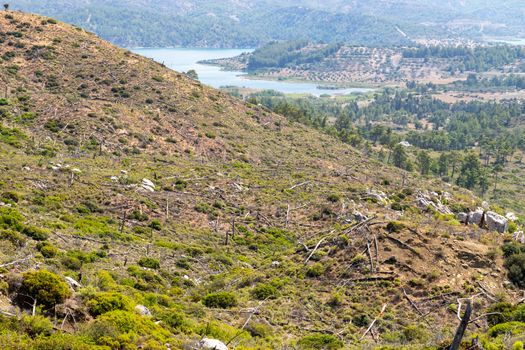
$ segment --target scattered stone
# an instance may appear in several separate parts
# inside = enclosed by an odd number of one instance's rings
[[[198,344],[198,349],[209,350],[228,350],[227,346],[222,342],[218,340],[214,339],[204,338]]]
[[[382,203],[386,203],[388,199],[388,197],[384,192],[375,190],[368,190],[367,193],[367,197],[370,198],[377,200],[377,202]]]
[[[122,175],[126,175],[129,173],[125,170],[122,170],[120,171]]]
[[[485,221],[488,229],[492,231],[496,231],[500,233],[503,233],[507,231],[509,222],[507,218],[494,212],[489,211],[485,213]]]
[[[278,261],[274,261],[271,263],[271,267],[275,268],[280,267],[281,263]]]
[[[67,275],[64,279],[71,289],[76,290],[77,290],[83,286],[79,283],[79,282],[68,276]]]
[[[155,186],[153,182],[151,180],[144,178],[143,180],[142,178],[141,186],[142,188],[150,192],[155,192]]]
[[[152,315],[150,311],[146,306],[140,304],[135,306],[135,312],[143,316],[151,317]]]
[[[367,216],[366,216],[360,212],[356,210],[354,210],[352,215],[353,215],[354,220],[360,223],[360,222],[364,222],[364,221],[368,220]]]
[[[81,170],[77,168],[73,168],[72,170],[71,168],[71,172],[78,174],[79,174],[83,172]]]
[[[512,212],[508,212],[505,216],[509,221],[516,221],[518,219],[516,215],[513,213]]]
[[[419,209],[424,210],[431,208],[440,213],[447,215],[452,213],[448,206],[444,205],[441,201],[440,196],[435,192],[423,192],[421,191],[417,193],[416,200],[416,205]]]
[[[411,147],[412,145],[407,141],[402,141],[397,144],[400,145],[404,147]]]
[[[111,176],[110,179],[115,182],[116,182],[120,179],[116,176]]]

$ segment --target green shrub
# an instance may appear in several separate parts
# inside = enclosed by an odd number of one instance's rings
[[[37,304],[47,308],[51,308],[62,302],[71,295],[70,289],[67,285],[60,277],[53,273],[45,270],[41,270],[39,271],[31,271],[24,274],[20,292],[36,300]]]
[[[61,260],[62,265],[68,269],[76,271],[80,270],[82,266],[82,263],[78,258],[70,256],[64,256]]]
[[[272,285],[268,284],[258,284],[252,291],[252,295],[257,299],[259,300],[274,299],[276,298],[278,293],[277,288]]]
[[[325,269],[323,265],[319,263],[317,263],[312,265],[307,269],[306,274],[307,277],[314,278],[321,276],[325,271]]]
[[[515,311],[515,307],[511,303],[505,302],[499,302],[492,305],[487,311],[488,314],[487,319],[489,325],[492,326],[502,323],[512,321],[513,317],[512,313]]]
[[[138,265],[142,266],[143,267],[154,269],[158,269],[160,268],[160,264],[159,260],[154,258],[148,257],[143,257],[138,261]]]
[[[130,311],[132,303],[130,299],[123,295],[119,293],[105,292],[97,293],[97,294],[89,300],[88,300],[86,304],[89,310],[92,315],[96,316],[112,311],[119,310]]]
[[[187,323],[188,323],[185,317],[182,313],[175,310],[170,310],[166,312],[165,312],[160,316],[161,320],[173,330],[177,330],[177,331],[185,329],[188,325]]]
[[[489,336],[494,338],[500,335],[511,335],[515,334],[522,333],[525,331],[525,323],[519,322],[507,322],[509,323],[505,323],[496,325],[489,329],[488,334]]]
[[[25,226],[22,231],[22,233],[31,238],[38,241],[43,241],[48,239],[49,235],[49,231],[45,229],[34,226]]]
[[[108,312],[98,317],[95,323],[103,323],[114,326],[118,332],[136,334],[149,337],[163,341],[170,336],[169,332],[153,322],[150,318],[143,317],[132,312],[120,310]]]
[[[20,321],[20,324],[23,330],[28,334],[33,337],[41,335],[46,336],[50,336],[53,329],[53,323],[46,317],[39,315],[32,316],[28,315],[24,315]]]
[[[51,258],[55,257],[58,253],[58,249],[51,244],[47,242],[40,242],[37,244],[37,248],[40,252],[45,258]]]
[[[513,350],[524,350],[524,343],[521,341],[517,341],[513,344],[512,349]]]
[[[162,230],[162,226],[160,221],[156,219],[150,222],[149,227],[153,229],[158,231]]]
[[[521,288],[525,288],[525,253],[516,254],[508,257],[505,261],[504,265],[508,271],[508,279],[512,282],[517,286]]]
[[[298,343],[300,349],[309,350],[335,350],[343,348],[343,343],[338,338],[333,335],[327,334],[314,334],[303,337]]]
[[[219,292],[217,293],[211,293],[205,296],[202,301],[205,306],[212,308],[220,308],[225,309],[233,307],[238,305],[237,299],[233,293],[227,292]]]
[[[13,230],[8,230],[0,229],[0,239],[9,241],[13,244],[18,247],[23,247],[26,243],[26,239],[24,236],[17,232]]]
[[[405,225],[401,223],[396,221],[391,221],[393,222],[389,222],[386,227],[387,231],[392,233],[397,232],[399,232],[405,228]]]

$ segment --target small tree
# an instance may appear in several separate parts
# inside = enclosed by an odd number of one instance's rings
[[[62,302],[71,295],[71,291],[66,283],[62,281],[60,277],[53,273],[45,270],[41,270],[39,271],[31,271],[24,274],[22,284],[20,291],[20,295],[30,297],[35,304],[44,306],[47,310]]]
[[[9,10],[9,6],[11,6],[7,3],[6,3],[3,5],[6,12],[7,11]]]

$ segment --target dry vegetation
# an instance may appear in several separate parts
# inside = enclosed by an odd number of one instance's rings
[[[375,349],[379,344],[418,349],[449,344],[458,322],[456,316],[457,298],[475,296],[475,317],[482,316],[489,305],[500,299],[517,300],[517,291],[507,282],[499,248],[506,236],[459,224],[452,216],[417,208],[414,203],[418,190],[449,191],[453,197],[446,202],[475,209],[479,202],[470,193],[425,180],[376,162],[324,134],[288,121],[257,106],[247,105],[148,60],[104,42],[93,35],[43,17],[11,12],[0,16],[2,35],[0,76],[5,87],[0,128],[1,199],[0,222],[1,313],[0,348],[58,348],[111,348],[134,349],[137,345],[147,349],[180,348],[203,335],[219,339],[238,349],[318,348],[315,342],[325,338],[328,348]],[[33,308],[15,298],[21,274],[36,269],[52,271],[62,278],[69,276],[83,285],[53,308]],[[140,316],[133,312],[134,304],[147,305],[152,316]],[[488,328],[483,316],[470,329],[473,333]],[[384,191],[388,198],[380,201],[369,190]],[[149,179],[156,185],[153,193],[143,180]],[[365,332],[374,318],[379,318],[370,332]],[[511,337],[500,341],[506,345],[515,339]],[[359,221],[356,211],[369,218]],[[36,314],[28,320],[22,311]],[[35,319],[48,325],[37,328]],[[108,298],[110,306],[99,306]]]

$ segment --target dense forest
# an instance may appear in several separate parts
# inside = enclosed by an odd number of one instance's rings
[[[307,63],[316,63],[336,53],[341,48],[342,44],[338,44],[324,45],[318,49],[304,50],[310,43],[305,40],[303,41],[281,42],[273,42],[266,45],[262,48],[254,51],[250,56],[248,64],[248,71],[254,71],[259,69],[272,68],[284,68],[290,66],[296,66]]]
[[[175,46],[190,47],[245,48],[257,47],[274,40],[301,40],[307,38],[314,41],[336,42],[343,41],[359,44],[382,45],[403,44],[409,41],[395,29],[395,25],[387,19],[380,19],[357,13],[336,13],[321,8],[287,7],[276,3],[266,4],[262,2],[248,3],[242,6],[230,1],[221,2],[203,1],[196,3],[185,1],[158,1],[147,3],[126,1],[112,2],[98,0],[82,4],[70,0],[50,1],[23,0],[14,4],[14,8],[49,15],[89,30],[114,43],[126,47],[166,47]]]
[[[404,49],[402,53],[404,58],[441,59],[452,59],[456,62],[450,64],[450,71],[472,71],[481,72],[513,63],[517,60],[525,58],[525,48],[521,46],[499,45],[494,46],[477,46],[473,47],[461,46],[422,46],[415,48],[410,48]]]

